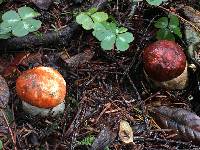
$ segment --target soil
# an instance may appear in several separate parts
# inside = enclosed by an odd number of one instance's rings
[[[169,130],[161,128],[158,122],[154,121],[153,117],[149,111],[160,106],[172,106],[186,109],[200,116],[199,85],[199,65],[195,62],[187,55],[188,62],[196,65],[196,72],[190,70],[190,83],[187,89],[171,91],[153,87],[146,78],[143,71],[142,51],[149,44],[156,41],[155,35],[157,30],[153,25],[154,21],[163,16],[167,16],[168,12],[159,7],[151,6],[145,1],[141,1],[136,4],[134,10],[133,3],[129,0],[88,0],[57,0],[53,2],[47,10],[41,10],[30,1],[20,0],[9,0],[1,4],[0,10],[2,13],[11,9],[16,9],[25,5],[35,9],[42,15],[37,18],[42,21],[42,26],[37,32],[22,38],[14,38],[0,41],[2,50],[0,60],[0,70],[1,74],[7,81],[10,91],[9,108],[6,112],[8,121],[6,129],[0,128],[0,138],[3,143],[3,150],[17,149],[22,150],[28,149],[49,150],[104,150],[130,150],[135,149],[139,150],[182,149],[200,149],[199,143],[174,138],[174,133]],[[23,111],[20,98],[16,95],[15,84],[17,77],[25,70],[41,65],[55,68],[62,74],[69,87],[69,93],[66,97],[66,108],[64,113],[55,117],[48,117],[42,118],[38,116],[32,116]],[[100,44],[93,36],[90,31],[86,31],[74,23],[74,19],[78,12],[86,10],[95,4],[103,3],[100,10],[106,12],[114,18],[120,24],[126,27],[134,36],[134,40],[127,51],[123,52],[118,52],[114,49],[110,51],[105,51],[101,49]],[[200,10],[200,3],[196,0],[169,0],[161,6],[179,14],[177,7],[181,4]],[[122,120],[127,120],[133,131],[133,142],[128,144],[121,141],[118,135],[120,122]],[[184,37],[176,40],[183,48],[187,47]],[[58,30],[62,32],[62,36],[52,36],[52,33]],[[40,34],[45,36],[41,42],[35,36]],[[183,22],[180,29],[184,30]]]

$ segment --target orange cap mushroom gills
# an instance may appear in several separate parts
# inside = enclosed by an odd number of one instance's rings
[[[186,66],[186,57],[181,47],[173,41],[165,40],[161,40],[153,43],[144,49],[143,57],[144,63],[144,67],[145,71],[150,78],[156,81],[162,82],[163,81],[167,81],[177,77],[182,74]]]
[[[24,72],[19,77],[16,82],[16,89],[17,93],[22,100],[34,106],[41,108],[52,108],[63,102],[66,94],[66,83],[64,79],[60,73],[52,68],[48,67],[38,67],[31,69]]]

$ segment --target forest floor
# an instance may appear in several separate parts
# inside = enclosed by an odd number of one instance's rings
[[[16,149],[61,150],[83,150],[87,149],[96,150],[128,150],[135,149],[140,150],[144,149],[148,150],[173,149],[200,149],[200,119],[195,114],[200,115],[200,105],[199,70],[200,64],[198,58],[190,56],[187,50],[189,46],[185,37],[185,24],[192,22],[186,16],[180,7],[189,6],[195,10],[194,16],[200,19],[200,14],[196,13],[200,8],[200,4],[198,0],[169,0],[158,6],[149,5],[146,1],[116,0],[56,0],[51,3],[47,10],[43,10],[30,1],[20,0],[9,0],[0,4],[0,10],[1,14],[9,10],[14,10],[25,5],[32,8],[41,14],[38,18],[42,23],[42,27],[38,31],[23,37],[12,37],[6,40],[0,40],[0,70],[1,74],[6,80],[8,84],[10,92],[9,104],[4,117],[0,118],[6,122],[6,126],[0,126],[0,144],[2,141],[4,150]],[[156,40],[156,34],[157,30],[154,26],[154,22],[161,17],[165,17],[174,12],[180,20],[180,28],[183,35],[182,38],[176,37],[176,42],[184,48],[188,63],[194,66],[189,69],[189,85],[183,90],[167,90],[153,87],[146,78],[143,71],[143,59],[142,54],[145,47]],[[24,71],[40,65],[54,67],[62,74],[69,88],[68,95],[66,101],[64,114],[54,117],[48,117],[42,118],[38,116],[32,116],[23,111],[20,98],[16,95],[16,80],[20,74]],[[81,26],[76,24],[75,17],[79,12],[88,10],[93,7],[99,7],[99,10],[107,13],[115,19],[117,23],[127,28],[134,35],[134,41],[130,43],[130,47],[124,52],[118,52],[114,47],[111,51],[106,51],[101,48],[99,41],[92,35],[91,31],[84,30]],[[180,118],[190,115],[190,120]],[[200,26],[190,23],[199,30]],[[180,113],[183,108],[185,111],[184,116]],[[122,124],[126,124],[123,130]],[[163,126],[164,121],[167,125]],[[127,139],[131,141],[126,143]]]

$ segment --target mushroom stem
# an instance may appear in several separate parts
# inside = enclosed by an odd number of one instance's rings
[[[155,86],[158,87],[164,88],[170,90],[181,90],[186,88],[188,84],[188,71],[187,69],[188,65],[186,62],[186,66],[182,74],[177,77],[170,80],[161,82],[153,80],[154,79],[149,78],[145,71],[144,72],[146,76],[148,79],[148,80],[152,81]]]
[[[64,101],[58,105],[52,108],[40,108],[29,104],[24,101],[22,101],[23,110],[34,116],[39,115],[43,117],[46,116],[57,116],[55,115],[63,113],[65,108],[65,104]]]

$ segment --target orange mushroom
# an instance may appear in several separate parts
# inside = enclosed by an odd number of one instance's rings
[[[54,116],[55,115],[64,111],[65,106],[64,102],[66,93],[66,83],[64,79],[60,73],[54,69],[50,67],[45,67],[41,66],[43,67],[36,67],[32,69],[26,71],[22,73],[19,77],[16,82],[16,90],[18,95],[21,99],[22,101],[23,109],[33,115],[36,115],[47,116],[50,114]]]

